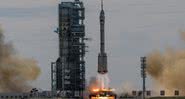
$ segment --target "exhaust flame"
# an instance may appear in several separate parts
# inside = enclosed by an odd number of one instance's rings
[[[89,92],[96,90],[100,89],[99,88],[98,85],[98,81],[96,77],[91,77],[89,82],[88,89]]]
[[[98,74],[97,79],[98,77],[98,84],[100,89],[109,89],[109,79],[108,74]]]
[[[98,74],[97,77],[91,77],[88,87],[88,89],[91,93],[91,91],[95,92],[99,91],[108,90],[110,91],[111,89],[109,87],[109,81],[108,74],[105,74],[101,75],[103,74]]]
[[[0,92],[26,92],[30,90],[31,88],[31,86],[29,84],[30,81],[36,80],[40,73],[40,69],[37,65],[37,62],[34,60],[30,59],[26,59],[21,57],[17,55],[11,43],[6,43],[4,40],[4,36],[2,32],[2,30],[0,30]]]
[[[181,94],[181,95],[185,95],[185,60],[185,49],[178,50],[171,48],[167,48],[163,53],[157,50],[153,52],[148,55],[147,63],[148,65],[147,70],[148,74],[152,76],[152,77],[156,82],[162,86],[167,90],[170,91],[179,90]],[[185,32],[181,34],[183,40],[185,40]]]

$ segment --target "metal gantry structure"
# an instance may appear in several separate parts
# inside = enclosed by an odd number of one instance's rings
[[[143,87],[142,98],[145,99],[146,87],[146,83],[145,85],[146,81],[146,57],[141,57],[141,75],[143,82]]]
[[[52,62],[51,66],[51,70],[52,74],[51,75],[52,81],[51,87],[52,85],[52,90],[55,94],[58,90],[59,91],[61,96],[65,98],[78,99],[83,99],[85,87],[85,63],[84,59],[85,55],[85,46],[86,48],[85,42],[86,38],[85,37],[85,27],[84,23],[85,15],[85,9],[83,4],[84,3],[78,0],[73,1],[75,2],[61,2],[61,4],[59,4],[59,26],[57,30],[59,38],[59,57],[56,62]]]

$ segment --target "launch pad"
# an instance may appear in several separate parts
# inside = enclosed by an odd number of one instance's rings
[[[89,99],[116,99],[116,94],[112,91],[114,90],[108,89],[104,89],[100,90],[98,89],[94,89],[92,93],[89,95]]]

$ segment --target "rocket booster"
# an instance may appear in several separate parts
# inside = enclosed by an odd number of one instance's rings
[[[101,0],[101,5],[100,20],[100,52],[98,56],[98,73],[103,74],[107,73],[108,72],[107,67],[107,55],[105,51],[105,14],[103,8],[103,0]]]

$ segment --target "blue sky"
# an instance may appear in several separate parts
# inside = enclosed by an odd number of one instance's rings
[[[106,50],[108,54],[108,60],[109,74],[111,82],[111,86],[117,88],[128,82],[132,84],[137,88],[141,85],[140,76],[140,57],[146,55],[156,49],[162,50],[167,47],[182,48],[182,43],[179,37],[179,31],[183,31],[185,28],[185,18],[184,20],[185,12],[185,0],[105,0],[106,26]],[[50,62],[55,61],[58,56],[58,39],[57,34],[53,33],[53,32],[57,26],[58,15],[57,14],[57,7],[60,0],[1,0],[0,7],[0,23],[4,30],[7,40],[12,42],[19,54],[37,60],[39,65],[42,69],[42,73],[38,80],[32,83],[35,86],[44,89],[50,89]],[[87,44],[90,47],[86,50],[90,51],[86,55],[87,79],[92,76],[96,76],[97,60],[99,49],[99,11],[100,7],[99,4],[99,0],[84,0],[85,5],[86,9],[86,33],[87,37],[92,38],[92,41],[88,41]],[[146,86],[150,87],[152,85],[151,83]],[[149,79],[148,82],[152,82]]]

